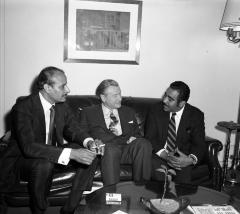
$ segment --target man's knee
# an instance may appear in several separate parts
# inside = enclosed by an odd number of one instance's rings
[[[186,167],[181,169],[183,170],[177,171],[177,174],[175,178],[174,179],[175,182],[180,183],[191,183],[191,175],[192,167],[190,166]]]
[[[105,149],[103,158],[112,158],[116,159],[116,158],[120,159],[121,155],[121,149],[117,146],[106,146]]]
[[[54,163],[50,162],[50,161],[43,159],[36,159],[35,161],[34,159],[32,166],[32,170],[39,172],[39,173],[43,173],[47,175],[47,174],[52,173],[54,167]]]
[[[148,139],[142,138],[138,138],[134,140],[135,147],[139,150],[141,150],[148,153],[152,153],[152,146],[150,142],[151,141],[146,140]]]

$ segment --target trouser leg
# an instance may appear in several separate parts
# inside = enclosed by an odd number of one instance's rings
[[[7,214],[7,211],[8,207],[5,201],[4,193],[0,193],[0,214]]]
[[[24,180],[28,181],[28,185],[30,197],[30,203],[33,214],[44,213],[48,206],[47,196],[48,198],[50,188],[52,183],[52,180],[54,164],[46,160],[40,159],[21,159],[18,163],[18,167],[20,174],[20,178]]]
[[[164,181],[165,177],[165,176],[164,172],[161,172],[156,169],[162,168],[160,167],[163,165],[167,166],[167,165],[166,161],[165,161],[155,154],[152,154],[152,180],[160,181]]]
[[[121,159],[121,163],[133,164],[132,165],[133,173],[133,177],[134,181],[140,181],[149,180],[151,177],[151,170],[152,148],[151,143],[147,140],[143,138],[137,138],[132,142],[124,147]]]
[[[71,191],[67,200],[61,211],[63,213],[69,214],[74,213],[74,211],[78,205],[82,197],[82,195],[83,191],[88,190],[92,187],[92,184],[94,176],[98,162],[98,158],[95,158],[95,159],[90,166],[77,163],[78,167],[77,171],[76,169],[76,174],[73,181]]]
[[[175,176],[174,180],[176,183],[180,183],[191,184],[191,176],[192,166],[187,166],[189,167],[185,167],[180,170],[176,170],[176,178]]]
[[[101,170],[103,182],[105,186],[108,185],[114,184],[119,182],[120,178],[120,162],[122,150],[118,145],[114,144],[114,145],[109,144],[105,146],[105,150],[104,155],[101,160]]]
[[[152,179],[154,180],[163,181],[164,179],[164,173],[162,172],[157,171],[156,169],[161,168],[162,165],[169,167],[166,162],[166,161],[161,158],[155,154],[153,154],[152,157]],[[177,175],[173,177],[173,180],[177,183],[191,183],[191,176],[192,166],[187,166],[189,167],[185,167],[180,170],[175,170],[176,174]]]

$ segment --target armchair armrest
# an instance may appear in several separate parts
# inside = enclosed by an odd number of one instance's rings
[[[2,151],[6,148],[7,148],[9,140],[11,135],[11,131],[9,131],[5,133],[0,139],[0,151]]]
[[[221,189],[221,185],[222,169],[218,159],[218,153],[223,149],[223,145],[222,144],[219,140],[208,137],[207,138],[206,136],[205,141],[207,145],[208,153],[208,163],[209,171],[210,175],[208,175],[212,178],[213,184],[213,188],[217,190],[219,190]]]

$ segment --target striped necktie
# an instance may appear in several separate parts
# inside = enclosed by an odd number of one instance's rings
[[[169,122],[168,129],[167,141],[167,145],[166,150],[169,152],[174,152],[176,149],[177,148],[176,143],[176,139],[177,135],[176,132],[176,128],[175,119],[176,113],[173,113]]]

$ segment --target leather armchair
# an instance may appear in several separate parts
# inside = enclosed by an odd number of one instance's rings
[[[192,184],[200,185],[215,189],[220,191],[221,177],[221,167],[218,160],[218,152],[222,150],[222,143],[217,140],[212,138],[206,137],[205,143],[207,144],[208,150],[205,157],[203,161],[195,166],[192,173]],[[63,204],[66,199],[71,187],[71,182],[75,174],[74,171],[69,170],[67,171],[55,172],[52,185],[50,192],[49,200],[50,206],[58,206]],[[136,115],[139,126],[144,137],[144,129],[145,119],[150,105],[160,101],[160,99],[156,98],[125,97],[123,97],[122,104],[131,107],[136,111]],[[0,206],[7,206],[5,205],[14,206],[27,206],[29,203],[29,197],[27,189],[27,183],[21,180],[18,187],[15,192],[0,194]],[[75,113],[77,118],[80,118],[81,111],[84,107],[97,104],[100,102],[96,96],[90,95],[71,95],[67,97],[67,101],[72,108]],[[121,176],[120,174],[121,181],[125,181],[132,180],[131,166],[127,165],[122,165],[121,168]],[[102,186],[100,169],[98,169],[95,174],[93,188],[97,187]],[[7,135],[6,137],[1,139],[0,148],[0,153],[6,149],[7,145]]]

